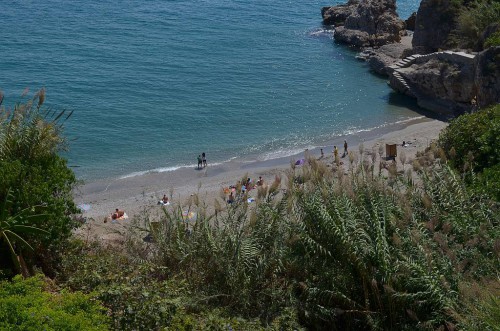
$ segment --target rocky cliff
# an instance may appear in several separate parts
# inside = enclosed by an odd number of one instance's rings
[[[335,25],[335,32],[334,37],[336,41],[358,47],[379,46],[391,43],[399,42],[401,37],[405,31],[405,23],[397,16],[395,0],[365,0],[357,1],[353,0],[344,5],[332,7],[323,7],[322,12],[323,20],[324,24],[331,24]]]
[[[388,68],[391,87],[395,90],[415,98],[421,107],[441,113],[451,113],[469,111],[479,107],[483,107],[500,102],[500,47],[493,47],[476,55],[460,52],[444,51],[420,55],[414,55],[398,62]]]
[[[347,18],[349,16],[354,12],[356,7],[360,2],[357,0],[350,0],[345,4],[341,4],[336,6],[328,7],[323,7],[321,11],[323,19],[323,24],[328,25],[344,25]]]
[[[458,8],[453,4],[451,0],[422,0],[416,15],[415,26],[413,40],[413,48],[415,53],[424,54],[434,52],[443,49],[449,49],[450,43],[450,34],[456,27],[456,20],[458,13]]]
[[[465,111],[472,109],[475,96],[474,81],[475,74],[474,65],[474,57],[465,53],[442,52],[425,55],[415,56],[411,57],[411,61],[405,63],[401,63],[398,67],[394,66],[394,71],[390,77],[390,85],[395,89],[408,95],[415,97],[420,105],[428,109],[444,113],[449,113]]]
[[[496,46],[488,49],[478,54],[475,60],[475,85],[477,97],[477,103],[480,108],[491,104],[500,103],[500,46]]]

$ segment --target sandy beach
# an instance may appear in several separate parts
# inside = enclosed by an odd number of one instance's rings
[[[104,239],[108,238],[108,233],[113,231],[134,219],[134,215],[146,210],[153,216],[162,212],[162,208],[157,204],[164,194],[170,197],[173,206],[185,205],[191,195],[198,194],[199,199],[209,205],[213,205],[215,199],[221,196],[221,189],[233,185],[242,178],[249,177],[256,181],[261,175],[267,183],[271,183],[276,175],[281,175],[289,168],[291,163],[304,157],[304,153],[282,158],[264,161],[244,162],[235,161],[213,166],[209,164],[206,168],[199,170],[192,168],[183,168],[173,171],[160,173],[154,172],[131,177],[102,180],[86,183],[75,190],[75,200],[77,204],[87,204],[90,208],[83,213],[99,238]],[[379,150],[379,144],[393,143],[398,144],[398,153],[404,151],[408,160],[413,159],[417,151],[425,149],[433,140],[438,138],[440,132],[448,123],[435,119],[422,118],[412,121],[350,136],[342,137],[323,146],[308,151],[309,155],[320,158],[320,148],[324,149],[325,156],[322,161],[329,163],[333,161],[333,146],[337,145],[341,155],[343,148],[343,140],[346,139],[349,145],[349,150],[359,154],[359,144],[363,143],[365,154]],[[120,222],[104,222],[116,208],[120,208],[125,211],[130,219]],[[406,147],[400,147],[403,140],[410,144]]]

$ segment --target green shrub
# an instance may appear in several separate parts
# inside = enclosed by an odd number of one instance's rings
[[[169,330],[226,330],[230,327],[235,330],[257,330],[262,329],[277,330],[300,329],[294,311],[284,310],[273,320],[271,325],[263,325],[258,318],[244,318],[229,309],[230,305],[221,306],[216,295],[211,295],[210,288],[215,284],[205,283],[206,290],[191,286],[190,281],[198,275],[192,274],[173,273],[170,269],[137,257],[139,252],[134,250],[134,258],[121,251],[95,243],[88,246],[79,241],[74,241],[63,261],[58,281],[70,289],[93,293],[109,310],[113,328],[123,330],[155,330],[165,328]],[[235,304],[242,305],[246,299],[239,298]],[[193,272],[186,268],[185,272]]]
[[[461,47],[471,48],[481,50],[484,48],[492,46],[496,39],[493,34],[493,39],[483,45],[478,45],[481,35],[490,24],[499,23],[500,25],[500,2],[496,0],[477,0],[475,1],[464,1],[459,14],[457,28],[454,32],[455,38],[458,39],[460,48]]]
[[[500,31],[498,31],[486,39],[485,44],[485,48],[497,46],[500,46]]]
[[[440,147],[445,150],[452,166],[460,172],[465,174],[466,182],[475,192],[487,195],[500,202],[500,195],[499,191],[500,183],[500,172],[499,168],[500,160],[500,104],[487,109],[481,110],[475,113],[462,115],[452,121],[448,127],[442,131],[439,140]]]
[[[303,188],[297,187],[299,197],[297,206],[302,222],[300,233],[302,240],[297,241],[297,267],[301,267],[302,272],[299,290],[302,314],[307,317],[307,325],[315,329],[327,329],[333,325],[340,329],[415,329],[419,323],[431,329],[454,322],[449,312],[458,309],[458,285],[462,277],[476,279],[497,273],[498,252],[492,248],[498,235],[499,217],[488,200],[480,200],[469,193],[462,180],[451,169],[438,167],[421,173],[418,180],[423,184],[417,188],[410,182],[394,182],[392,188],[386,184],[386,179],[364,173],[363,167],[358,175],[336,181],[324,180],[324,175],[313,177]]]
[[[64,138],[61,134],[64,111],[58,114],[42,107],[45,95],[42,89],[32,100],[15,105],[13,111],[4,107],[0,108],[0,174],[2,179],[0,183],[0,201],[5,201],[9,192],[12,194],[12,204],[6,212],[11,215],[15,215],[24,210],[33,210],[33,213],[40,213],[36,209],[43,207],[43,212],[48,217],[35,219],[27,217],[20,218],[20,225],[37,227],[47,231],[42,235],[27,235],[25,239],[35,249],[36,255],[25,250],[23,254],[27,263],[31,265],[35,263],[42,267],[46,274],[53,274],[63,245],[71,235],[72,230],[77,226],[72,220],[70,215],[76,213],[77,209],[73,201],[72,190],[76,182],[76,178],[64,159],[57,154],[66,147]],[[0,250],[1,255],[7,252],[1,243]],[[3,263],[0,268],[10,267]],[[0,93],[0,107],[2,102],[2,97]]]
[[[498,164],[490,168],[486,168],[483,172],[477,175],[478,179],[472,187],[474,191],[491,197],[497,201],[500,201],[500,164]]]
[[[462,171],[468,170],[471,166],[477,171],[481,171],[485,168],[494,166],[500,162],[500,105],[498,105],[470,114],[464,114],[453,120],[448,127],[443,130],[439,138],[439,144],[446,152],[448,157],[456,168]]]
[[[64,292],[56,293],[43,290],[46,285],[42,276],[37,276],[24,280],[19,276],[15,276],[12,281],[0,281],[0,330],[52,330],[56,331],[63,330],[108,330],[108,319],[105,313],[105,309],[88,294]]]
[[[480,283],[467,283],[461,284],[461,289],[462,305],[464,308],[462,314],[456,316],[462,330],[475,330],[496,331],[500,330],[500,281],[496,279]]]

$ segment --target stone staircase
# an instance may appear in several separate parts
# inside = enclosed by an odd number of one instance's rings
[[[401,73],[396,70],[394,70],[390,75],[390,79],[387,83],[395,90],[411,97],[416,98],[416,96],[413,90],[410,86],[406,80],[401,74]]]
[[[433,58],[441,60],[447,60],[472,64],[476,55],[463,52],[441,51],[439,52],[432,53],[421,55],[423,54],[415,54],[402,59],[387,67],[387,71],[389,75],[389,79],[388,84],[395,90],[411,97],[416,98],[419,102],[423,101],[428,99],[408,82],[403,75],[404,69],[409,67],[414,64],[418,64],[426,62]]]

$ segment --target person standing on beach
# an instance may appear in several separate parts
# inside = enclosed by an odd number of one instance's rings
[[[202,159],[203,167],[206,167],[207,166],[206,155],[204,151],[202,154]]]
[[[348,145],[346,140],[344,140],[344,150],[343,157],[347,155],[348,153]]]
[[[202,165],[202,159],[200,154],[198,157],[198,169],[201,169]]]
[[[337,146],[334,146],[333,155],[334,153],[334,160],[336,160],[338,156],[338,151]]]
[[[321,155],[320,159],[321,158],[325,157],[324,156],[324,152],[322,148],[320,149]]]

